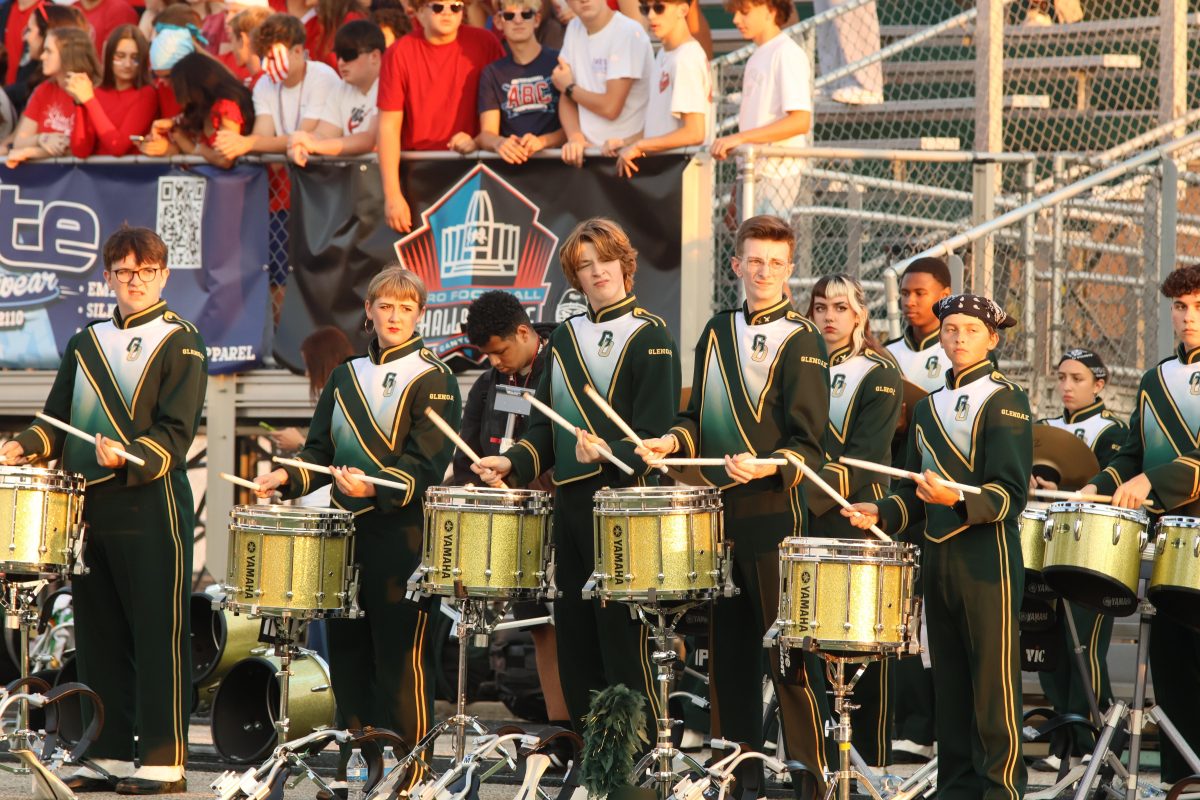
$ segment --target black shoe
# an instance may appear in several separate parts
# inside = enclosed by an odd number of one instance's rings
[[[187,789],[186,777],[182,777],[174,781],[162,781],[145,779],[133,777],[128,777],[117,781],[115,789],[116,793],[124,795],[147,795],[178,794],[185,793]]]
[[[77,793],[100,792],[111,792],[115,790],[117,780],[97,777],[91,777],[83,775],[74,775],[63,779],[63,783],[73,792]]]
[[[332,791],[322,788],[317,791],[316,796],[316,800],[347,800],[348,796],[348,789],[344,788],[333,788]]]

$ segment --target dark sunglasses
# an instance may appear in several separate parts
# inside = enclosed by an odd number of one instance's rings
[[[358,59],[363,53],[355,48],[335,48],[335,54],[337,59],[346,63],[351,63]]]
[[[428,5],[435,14],[441,14],[443,11],[448,10],[452,13],[461,13],[464,8],[464,4],[460,2],[453,2],[448,4],[437,2],[433,2]]]
[[[639,4],[639,10],[642,15],[647,17],[652,9],[656,15],[661,16],[665,14],[667,8],[673,4],[662,2],[658,2],[650,4]]]
[[[535,10],[526,9],[519,12],[505,11],[501,15],[505,21],[512,21],[516,19],[518,15],[524,20],[532,20],[536,14]]]

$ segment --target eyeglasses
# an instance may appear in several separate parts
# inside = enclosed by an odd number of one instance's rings
[[[790,271],[792,265],[788,262],[778,259],[773,259],[768,262],[760,258],[753,257],[742,260],[742,263],[752,272],[759,272],[765,265],[770,272],[776,274],[786,270]]]
[[[521,19],[527,21],[533,19],[537,11],[526,9],[519,12],[505,11],[501,15],[505,21],[514,21],[517,17],[519,15]]]
[[[664,15],[670,3],[660,2],[649,4],[639,4],[639,10],[642,15],[648,17],[651,11],[653,11],[655,15],[660,16]]]
[[[439,2],[434,2],[429,4],[429,8],[436,14],[440,14],[447,10],[454,14],[461,13],[464,8],[464,4],[460,2],[443,3]]]
[[[336,48],[335,51],[336,58],[341,61],[347,63],[351,63],[358,59],[363,54],[362,51],[352,48]]]
[[[125,54],[117,52],[113,54],[113,63],[127,63],[134,66],[138,65],[142,62],[138,54]]]
[[[130,284],[135,274],[143,284],[154,280],[160,269],[155,267],[142,267],[136,270],[130,269],[116,269],[111,272],[118,282],[124,284]]]

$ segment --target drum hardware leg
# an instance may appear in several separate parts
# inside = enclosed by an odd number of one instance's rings
[[[39,620],[37,596],[49,581],[41,579],[22,583],[4,581],[3,586],[3,595],[0,602],[5,614],[5,628],[19,630],[19,641],[18,666],[21,679],[30,675],[30,642]],[[28,703],[22,699],[17,705],[17,719],[16,730],[7,737],[10,750],[17,749],[37,750],[39,743],[39,735],[29,729],[29,718]],[[7,770],[19,774],[28,774],[29,770],[23,766]]]
[[[936,790],[936,783],[938,764],[938,760],[936,756],[920,767],[912,776],[900,783],[897,791],[890,796],[888,800],[914,800],[919,797],[923,797]]]
[[[831,776],[826,795],[826,800],[836,797],[840,800],[850,800],[852,783],[857,781],[860,787],[876,800],[882,800],[882,796],[872,781],[852,764],[852,739],[851,711],[858,707],[847,699],[852,695],[854,686],[864,673],[869,661],[877,660],[873,656],[846,658],[820,653],[827,662],[827,676],[831,683],[834,696],[834,712],[839,720],[832,728],[833,739],[838,743],[839,757],[839,769]],[[846,664],[858,664],[855,674],[847,680],[846,675]]]
[[[1100,710],[1093,686],[1090,670],[1083,655],[1085,649],[1080,640],[1069,602],[1064,597],[1063,602],[1064,613],[1072,641],[1075,665],[1082,680],[1089,705],[1093,721],[1098,727],[1104,724],[1104,715]]]

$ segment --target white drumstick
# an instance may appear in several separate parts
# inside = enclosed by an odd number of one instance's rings
[[[262,487],[251,481],[223,472],[219,472],[219,477],[229,482],[242,487],[256,491],[260,490]]]
[[[676,457],[665,457],[652,463],[675,467],[698,466],[714,466],[719,467],[724,466],[726,462],[723,458],[712,458],[698,457],[694,458]],[[786,466],[789,462],[783,458],[749,458],[740,463],[752,466]]]
[[[293,459],[275,456],[272,460],[279,464],[333,476],[332,470],[328,467]],[[364,482],[405,491],[409,488],[407,484],[401,482],[378,478],[372,476],[355,474],[355,478]]]
[[[914,479],[921,477],[921,474],[868,461],[843,456],[838,459],[841,463],[871,471],[896,477]],[[954,482],[939,478],[942,485],[963,492],[973,494],[981,494],[982,490],[975,486]]]
[[[1055,499],[1069,501],[1087,502],[1101,504],[1111,504],[1113,495],[1082,494],[1078,492],[1060,490],[1032,489],[1029,494],[1048,499]],[[1148,499],[1142,501],[1142,505],[1151,506],[1152,502]]]
[[[643,447],[644,443],[640,436],[629,426],[611,406],[591,385],[587,383],[584,387],[585,393],[618,428],[630,438],[636,446]],[[659,470],[664,473],[668,470],[665,465],[658,465]]]
[[[475,464],[480,464],[481,458],[444,419],[433,408],[426,408],[426,415],[455,445],[461,451]],[[493,488],[502,488],[506,485],[502,482],[492,484]]]
[[[62,430],[94,445],[96,440],[94,436],[76,427],[41,412],[35,412],[36,417]],[[127,460],[140,466],[145,466],[145,460],[131,454],[118,445],[110,445],[110,449],[121,455]]]
[[[788,453],[788,460],[801,471],[804,476],[816,485],[843,508],[852,511],[857,516],[861,516],[862,512],[856,511],[848,501],[802,461]],[[868,529],[882,541],[892,542],[891,538],[873,523]]]
[[[538,409],[553,422],[574,434],[576,427],[546,404],[537,399],[534,395],[534,389],[530,388],[521,389],[532,406]],[[597,443],[596,446],[601,455],[628,475],[634,475],[634,470],[618,458],[603,443]]]

